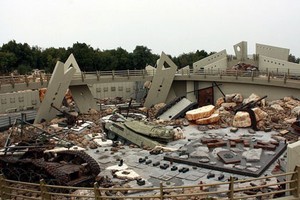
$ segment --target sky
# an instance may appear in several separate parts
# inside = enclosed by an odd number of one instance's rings
[[[142,45],[151,49],[152,53],[159,54],[163,51],[173,56],[177,56],[183,53],[195,52],[197,50],[204,50],[208,52],[218,52],[226,48],[228,54],[234,54],[233,45],[243,41],[248,41],[248,54],[255,53],[255,43],[288,48],[293,55],[300,58],[300,43],[298,39],[300,35],[300,0],[295,0],[0,0],[0,46],[14,39],[19,43],[27,43],[31,46],[38,46],[43,48],[54,47],[71,47],[75,42],[84,43],[101,50],[114,49],[121,47],[131,53],[137,45]]]

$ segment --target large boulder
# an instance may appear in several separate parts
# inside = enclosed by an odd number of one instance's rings
[[[250,127],[251,125],[251,121],[250,116],[248,112],[238,111],[234,117],[233,120],[233,126],[236,127]]]
[[[260,98],[262,98],[257,95],[253,93],[248,97],[248,98],[243,100],[243,101],[244,104],[248,103],[252,101],[256,101],[260,99]]]
[[[196,109],[191,110],[187,112],[186,113],[186,117],[189,121],[194,120],[200,119],[202,118],[206,118],[210,116],[214,113],[215,109],[215,106],[213,105],[206,105],[208,106],[204,106]]]
[[[256,119],[256,121],[261,121],[261,120],[266,118],[268,115],[267,113],[262,110],[258,107],[251,109],[254,111]]]
[[[219,121],[220,118],[219,113],[215,113],[210,116],[206,118],[197,119],[196,121],[196,125],[197,124],[201,125],[214,123]]]

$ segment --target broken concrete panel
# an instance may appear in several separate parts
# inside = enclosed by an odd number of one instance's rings
[[[57,113],[57,110],[56,110],[50,106],[52,105],[58,108],[61,106],[64,97],[67,90],[69,86],[76,69],[70,65],[68,66],[58,61],[55,67],[52,75],[43,101],[41,104],[36,116],[34,123],[39,123],[43,120],[49,121],[55,117]]]
[[[144,106],[149,108],[153,105],[157,104],[158,103],[166,102],[172,83],[178,67],[176,65],[163,51],[160,58],[158,61],[156,72],[154,76],[153,77],[151,87],[148,92],[148,94],[145,101]]]
[[[191,110],[187,112],[186,113],[186,118],[189,120],[196,120],[201,118],[205,118],[210,116],[214,113],[215,109],[215,106],[213,105],[206,105],[208,106],[204,106],[196,109]]]
[[[247,52],[248,48],[247,50],[247,42],[245,41],[243,41],[233,46],[234,48],[235,54],[238,60],[244,61],[247,60],[248,53]]]
[[[251,149],[242,153],[243,158],[244,158],[249,162],[256,162],[260,160],[262,152],[262,149],[260,148],[258,149]]]
[[[197,124],[201,125],[214,123],[219,121],[220,118],[219,113],[215,113],[210,116],[209,117],[196,120],[196,124]]]
[[[78,108],[81,113],[87,113],[90,109],[94,109],[97,110],[98,108],[95,100],[92,94],[92,93],[86,83],[82,85],[80,85],[70,86],[69,89],[71,90],[72,96]],[[81,71],[73,54],[71,54],[65,63],[66,66],[71,66],[75,68],[76,70],[75,75],[77,76],[81,76]]]
[[[96,102],[88,86],[86,85],[78,85],[74,86],[70,86],[69,89],[71,90],[72,96],[76,104],[76,105],[81,113],[89,113],[87,112],[91,109],[95,109],[96,110],[100,108],[97,106]]]

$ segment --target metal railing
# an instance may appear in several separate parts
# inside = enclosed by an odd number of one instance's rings
[[[175,199],[179,197],[182,199],[191,199],[191,197],[200,197],[204,199],[212,199],[237,200],[258,197],[263,197],[266,199],[274,199],[278,195],[288,197],[291,199],[300,198],[300,168],[298,165],[293,172],[286,173],[256,178],[252,178],[240,180],[236,180],[232,177],[226,181],[207,184],[201,183],[197,185],[187,186],[169,186],[165,183],[160,183],[159,187],[129,188],[100,188],[96,182],[93,188],[74,187],[53,185],[48,185],[42,179],[39,184],[35,183],[22,182],[5,179],[1,174],[0,179],[0,196],[2,200],[7,199],[39,199],[48,200],[63,197],[74,199],[95,199],[99,200],[110,199],[127,199],[125,200],[137,199],[141,200],[148,199]],[[255,185],[254,182],[258,182],[265,183]],[[266,180],[273,180],[269,185]],[[278,178],[284,179],[282,181],[278,182]]]
[[[179,70],[177,71],[176,76],[188,76],[186,77],[195,76],[200,76],[205,78],[210,76],[229,77],[235,76],[237,80],[240,77],[250,77],[255,78],[266,79],[270,80],[273,79],[294,80],[300,80],[300,69],[291,71],[290,69],[272,68],[267,68],[266,70],[254,71],[228,70],[220,69],[216,69],[194,70],[193,69]],[[104,78],[107,79],[123,78],[125,77],[129,78],[140,77],[151,77],[155,75],[156,71],[154,70],[120,70],[116,71],[105,71],[85,72],[77,73],[73,76],[73,80],[82,80],[82,82],[88,79],[100,80]],[[39,74],[41,75],[29,76],[25,75],[5,76],[0,76],[0,91],[1,89],[1,85],[12,85],[13,88],[16,83],[26,83],[27,85],[34,82],[38,82],[42,84],[49,82],[52,74]]]

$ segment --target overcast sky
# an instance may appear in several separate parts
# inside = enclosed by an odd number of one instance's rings
[[[75,42],[85,43],[93,47],[103,50],[121,47],[130,52],[138,45],[144,45],[151,49],[153,53],[159,54],[163,51],[176,57],[181,54],[203,49],[208,52],[226,49],[228,53],[233,53],[233,45],[241,41],[248,41],[248,54],[255,53],[255,44],[258,43],[281,47],[288,48],[293,55],[300,58],[300,43],[298,39],[300,35],[300,0],[294,0],[163,0],[0,0],[0,45],[14,39],[19,43],[27,43],[32,46],[36,45],[43,48],[52,47],[71,47]]]

